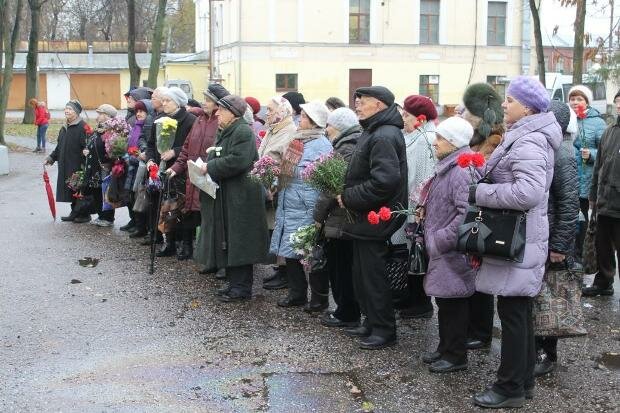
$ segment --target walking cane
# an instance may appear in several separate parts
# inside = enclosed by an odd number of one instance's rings
[[[165,182],[168,178],[161,168],[160,171],[160,179],[162,184],[159,193],[154,223],[151,233],[151,242],[150,259],[150,263],[149,274],[154,274],[154,265],[156,249],[156,242],[158,229],[158,225],[161,208],[161,206],[163,199],[163,194],[164,190]]]

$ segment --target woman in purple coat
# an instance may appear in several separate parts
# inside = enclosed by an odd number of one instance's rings
[[[426,245],[429,258],[428,270],[424,280],[424,288],[427,295],[434,296],[438,307],[439,337],[440,341],[436,351],[422,357],[423,361],[430,364],[429,371],[436,373],[444,373],[467,369],[467,352],[466,345],[469,320],[469,299],[475,292],[474,272],[466,256],[456,250],[458,227],[462,222],[466,212],[468,203],[468,189],[472,181],[471,173],[466,169],[457,166],[457,159],[461,154],[470,152],[469,143],[474,133],[471,124],[461,117],[451,117],[441,123],[436,130],[436,138],[433,145],[438,162],[435,168],[435,174],[425,186],[428,190],[426,201],[422,208],[426,211],[424,224]]]
[[[526,240],[523,262],[519,263],[484,257],[476,278],[476,291],[498,296],[497,307],[502,329],[501,360],[496,380],[492,387],[474,397],[474,404],[488,408],[521,407],[527,398],[532,397],[534,384],[534,367],[536,359],[532,313],[533,298],[540,291],[547,258],[549,234],[547,212],[549,190],[553,176],[555,150],[559,148],[562,140],[562,132],[553,114],[547,112],[549,101],[547,91],[539,81],[533,78],[521,76],[511,82],[506,92],[506,99],[502,105],[507,131],[502,141],[487,162],[487,168],[495,167],[489,177],[491,183],[483,183],[470,187],[469,201],[483,207],[527,211]]]

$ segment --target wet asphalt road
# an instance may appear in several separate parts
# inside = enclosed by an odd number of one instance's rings
[[[433,350],[437,342],[436,319],[398,322],[399,345],[387,350],[370,352],[357,349],[356,342],[338,331],[322,327],[316,318],[298,310],[279,309],[275,302],[286,293],[261,290],[261,278],[271,269],[257,265],[254,298],[250,303],[222,304],[215,300],[214,291],[222,283],[209,276],[199,275],[195,264],[159,258],[154,276],[147,273],[148,248],[140,246],[117,229],[127,221],[126,212],[120,212],[114,229],[51,221],[40,173],[43,156],[26,153],[10,153],[12,174],[0,177],[0,412],[352,412],[364,410],[379,412],[454,412],[475,411],[470,397],[493,380],[499,360],[499,327],[490,350],[471,352],[469,370],[449,375],[431,375],[419,358],[424,351]],[[536,397],[522,410],[539,412],[620,411],[620,362],[617,355],[620,351],[619,283],[616,279],[616,296],[582,300],[590,335],[559,342],[560,366],[557,372],[537,382]],[[97,267],[85,268],[77,262],[86,256],[100,259]],[[59,215],[66,215],[69,205],[59,204]],[[56,167],[50,169],[54,186]]]

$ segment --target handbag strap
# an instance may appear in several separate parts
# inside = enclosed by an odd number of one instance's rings
[[[504,158],[508,153],[512,147],[514,143],[513,141],[504,151],[504,152],[498,160],[485,174],[478,182],[480,183],[486,180],[493,171]]]

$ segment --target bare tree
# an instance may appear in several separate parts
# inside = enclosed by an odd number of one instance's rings
[[[28,0],[28,5],[30,10],[31,22],[29,39],[28,44],[28,51],[26,59],[26,85],[25,104],[23,122],[25,124],[30,124],[34,123],[34,112],[30,107],[28,103],[30,99],[38,97],[38,47],[40,24],[40,15],[42,6],[49,0]]]
[[[135,0],[127,0],[128,34],[128,60],[130,75],[130,86],[139,87],[141,69],[137,63],[135,54],[136,54],[135,48],[136,42],[136,23],[135,4]]]
[[[156,88],[160,65],[161,51],[161,44],[163,36],[163,30],[165,21],[167,0],[159,0],[158,12],[153,35],[153,40],[151,54],[151,59],[147,84],[151,88]]]
[[[574,24],[574,33],[573,60],[573,84],[581,84],[582,82],[584,55],[584,32],[586,12],[586,0],[561,0],[561,5],[567,7],[576,6],[576,16]]]
[[[542,40],[540,20],[539,9],[541,0],[539,0],[537,5],[536,0],[529,0],[529,3],[534,25],[534,34],[537,62],[538,74],[540,82],[544,85],[546,84],[545,77],[545,62],[543,45]]]
[[[52,41],[57,40],[59,30],[61,23],[61,15],[69,0],[48,0],[43,7],[41,15],[42,23],[42,29],[43,37]]]
[[[0,0],[0,21],[1,25],[0,29],[2,32],[0,44],[4,51],[4,62],[5,60],[3,75],[0,81],[0,144],[5,145],[4,130],[8,98],[13,75],[13,68],[19,35],[21,19],[21,13],[23,4],[23,0],[16,0],[14,8],[9,7],[13,2],[10,0]],[[11,29],[11,15],[15,16],[13,23]],[[11,9],[15,12],[10,14]]]

